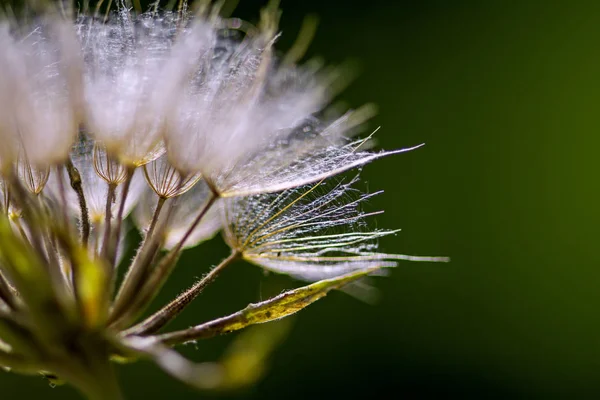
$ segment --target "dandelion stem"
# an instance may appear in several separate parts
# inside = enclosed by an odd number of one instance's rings
[[[12,221],[16,227],[24,242],[25,242],[31,246],[31,242],[21,222],[21,218],[19,217],[15,217],[17,218],[12,219]]]
[[[83,246],[87,248],[90,234],[90,225],[89,214],[83,190],[81,177],[78,170],[75,167],[70,159],[66,160],[65,167],[69,176],[71,187],[76,193],[78,198],[80,210],[81,232],[81,242]]]
[[[102,220],[94,220],[92,223],[92,229],[93,235],[91,234],[90,242],[89,247],[93,250],[93,254],[96,259],[100,253],[100,248],[102,229]]]
[[[133,0],[133,5],[137,13],[142,13],[143,10],[141,5],[140,0]]]
[[[15,310],[17,305],[16,304],[16,300],[9,284],[6,280],[4,276],[0,273],[0,298],[11,310]]]
[[[23,220],[30,231],[31,236],[29,241],[32,247],[36,252],[40,259],[47,260],[47,255],[42,242],[41,237],[45,235],[44,224],[46,220],[39,202],[35,201],[23,187],[17,176],[15,171],[11,170],[6,178],[9,183],[11,188],[10,195],[10,199],[22,210],[28,210],[22,214]]]
[[[188,229],[185,234],[175,247],[172,252],[180,252],[184,245],[196,228],[206,214],[218,198],[218,195],[213,192],[202,210]]]
[[[148,228],[148,230],[146,234],[146,239],[151,238],[157,223],[160,216],[160,213],[165,203],[166,199],[167,198],[161,197],[159,197],[151,222]]]
[[[8,186],[5,182],[3,182],[4,198],[4,203],[5,209],[3,210],[8,218],[10,211],[10,190]]]
[[[136,256],[133,261],[125,276],[115,299],[116,304],[121,303],[121,300],[125,293],[135,292],[139,287],[145,273],[147,264],[151,262],[151,257],[153,258],[159,246],[153,245],[156,241],[152,236],[153,233],[166,199],[162,197],[159,197],[150,226]]]
[[[116,220],[116,227],[114,235],[114,240],[111,241],[109,249],[109,261],[111,266],[116,269],[117,246],[120,240],[121,231],[126,200],[128,195],[131,183],[133,177],[134,169],[135,168],[131,167],[127,169],[127,177],[124,183],[123,189],[122,191],[120,204]]]
[[[203,290],[209,284],[217,277],[219,273],[239,257],[240,253],[234,251],[218,265],[211,270],[208,274],[168,304],[142,322],[131,329],[131,332],[140,335],[153,334],[165,326],[179,315],[187,305],[191,303]]]
[[[41,227],[42,238],[44,242],[46,249],[46,253],[49,266],[50,271],[57,271],[59,270],[58,266],[60,265],[58,251],[53,240],[53,235],[50,227],[46,224]],[[40,209],[44,211],[47,215],[49,213],[47,206],[44,202],[42,197],[38,195],[37,199],[39,200]],[[38,235],[32,234],[31,236],[33,237]]]
[[[105,225],[104,236],[102,244],[102,253],[106,258],[108,249],[108,243],[110,239],[111,230],[112,210],[112,206],[115,201],[115,194],[117,186],[115,183],[108,183],[108,188],[106,201],[105,216]]]
[[[194,230],[218,198],[218,195],[213,193],[180,242],[160,261],[147,278],[133,286],[133,290],[123,290],[122,296],[117,296],[111,317],[109,320],[114,325],[123,325],[126,321],[134,319],[145,310],[158,292],[170,274],[178,259],[184,244]]]
[[[65,229],[68,229],[69,223],[67,211],[67,206],[65,186],[64,177],[60,168],[57,165],[56,169],[57,179],[59,191],[60,201],[60,209],[62,216]]]

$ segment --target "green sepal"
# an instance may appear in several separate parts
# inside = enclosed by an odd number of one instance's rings
[[[211,337],[239,330],[251,325],[264,323],[280,319],[295,313],[327,295],[329,291],[339,288],[375,272],[381,269],[381,267],[373,267],[334,278],[320,281],[313,284],[289,291],[263,302],[249,305],[244,309],[228,316],[221,318],[187,329],[157,336],[155,337],[168,346]]]

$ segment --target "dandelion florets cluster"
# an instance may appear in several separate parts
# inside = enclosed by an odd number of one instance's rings
[[[6,17],[0,24],[0,192],[0,365],[11,371],[56,375],[80,387],[89,397],[116,398],[119,390],[111,381],[111,359],[150,358],[174,377],[199,387],[209,387],[206,368],[188,362],[169,347],[289,316],[334,289],[345,289],[360,296],[363,279],[396,265],[397,260],[440,261],[444,258],[410,256],[377,252],[377,240],[396,231],[369,228],[366,221],[375,214],[362,212],[361,204],[377,193],[365,194],[355,188],[358,178],[338,178],[340,174],[385,156],[409,150],[371,152],[370,138],[355,139],[372,113],[370,105],[332,118],[326,110],[336,91],[337,70],[313,61],[298,65],[296,57],[283,57],[275,51],[280,11],[272,4],[264,9],[256,27],[238,19],[219,17],[219,7],[204,1],[193,10],[181,1],[179,11],[151,10],[139,13],[123,4],[105,13],[67,13],[45,10],[24,21]],[[234,314],[181,331],[164,332],[164,328],[226,267],[241,258],[267,270],[314,283],[256,304]],[[181,252],[221,233],[232,254],[169,303],[148,314],[150,304],[176,266]],[[143,237],[133,260],[123,260],[128,244],[124,237],[132,221]]]

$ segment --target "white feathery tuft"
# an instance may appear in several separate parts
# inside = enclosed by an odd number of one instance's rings
[[[441,258],[376,253],[379,237],[395,234],[398,230],[370,230],[366,224],[366,218],[380,213],[363,213],[360,208],[361,203],[380,193],[362,194],[351,186],[358,181],[358,176],[346,183],[321,182],[313,185],[287,190],[277,194],[264,194],[238,198],[226,199],[224,210],[224,229],[226,242],[234,249],[242,253],[245,259],[272,271],[311,281],[330,278],[374,266],[391,267],[396,265],[395,260],[408,259],[415,261],[446,261]]]
[[[85,70],[84,77],[86,100],[86,123],[93,136],[104,145],[109,152],[117,157],[125,164],[139,166],[159,157],[165,151],[162,144],[165,118],[169,105],[181,89],[181,81],[196,60],[194,56],[211,46],[211,31],[205,23],[200,22],[181,32],[177,29],[179,19],[175,13],[131,15],[128,10],[123,9],[116,13],[105,23],[89,18],[82,18],[78,24],[78,31],[85,59]]]
[[[73,28],[64,21],[49,17],[37,20],[36,24],[22,27],[17,31],[10,31],[8,24],[4,24],[0,29],[0,66],[2,70],[0,81],[0,88],[3,93],[1,98],[3,112],[0,130],[6,145],[3,156],[14,161],[18,153],[23,152],[30,163],[38,166],[59,163],[65,160],[78,129],[81,106],[81,65],[80,52]]]

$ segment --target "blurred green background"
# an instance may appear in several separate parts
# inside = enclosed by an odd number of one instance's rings
[[[377,226],[402,229],[401,234],[380,241],[384,252],[452,256],[451,264],[402,263],[389,278],[376,280],[382,296],[377,305],[364,304],[342,293],[335,293],[298,314],[286,341],[269,357],[267,375],[251,388],[223,393],[198,393],[171,379],[148,362],[120,367],[120,377],[129,399],[206,399],[405,398],[600,398],[600,252],[598,248],[600,213],[599,196],[600,60],[600,1],[352,1],[283,0],[282,36],[277,47],[284,50],[292,43],[305,15],[317,14],[321,21],[309,54],[334,63],[350,60],[360,66],[360,75],[340,98],[352,106],[374,101],[381,108],[371,127],[382,126],[376,136],[380,148],[393,149],[426,142],[425,148],[379,161],[364,168],[363,176],[371,190],[386,189],[369,203],[373,209],[386,209]],[[174,325],[183,327],[232,312],[292,284],[292,280],[262,273],[258,268],[238,262],[223,274]],[[219,237],[207,244],[187,253],[159,303],[181,290],[228,252]],[[72,388],[50,388],[43,378],[0,374],[0,398],[78,399]],[[183,348],[184,355],[197,361],[217,360],[232,338],[223,337]],[[234,15],[256,21],[260,1],[243,0]]]

